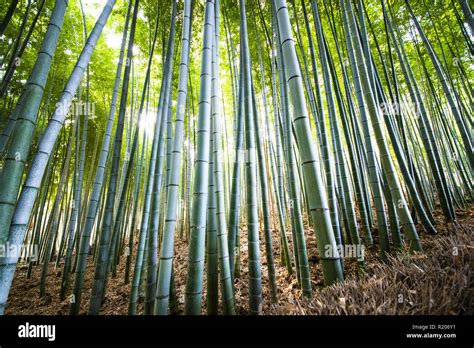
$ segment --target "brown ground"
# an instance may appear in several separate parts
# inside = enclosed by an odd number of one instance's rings
[[[281,266],[277,230],[273,231],[274,254],[278,292],[278,303],[271,304],[263,239],[261,235],[261,252],[263,295],[263,314],[454,314],[473,314],[472,294],[474,289],[470,262],[473,249],[472,240],[474,229],[474,210],[471,206],[470,210],[458,212],[458,225],[447,225],[439,214],[435,216],[439,233],[435,236],[429,236],[421,231],[421,238],[424,252],[415,255],[401,254],[392,256],[388,264],[379,261],[377,249],[366,249],[366,260],[365,275],[360,274],[355,260],[345,259],[346,279],[344,283],[323,288],[322,273],[316,252],[315,237],[311,228],[306,229],[309,262],[312,275],[313,297],[310,301],[302,297],[295,275],[288,275],[286,268]],[[26,279],[27,266],[20,263],[11,291],[5,314],[68,314],[69,300],[60,301],[59,297],[62,267],[56,268],[51,263],[46,288],[46,296],[39,298],[39,281],[41,273],[41,266],[34,267],[31,278]],[[130,285],[124,283],[125,256],[117,268],[117,277],[109,280],[107,295],[100,314],[115,315],[127,315]],[[235,295],[236,313],[245,315],[248,310],[248,275],[247,264],[246,231],[242,230],[241,254],[242,264],[240,277],[235,280]],[[186,274],[187,242],[177,236],[176,241],[174,265],[179,313],[183,311]],[[91,262],[86,273],[85,291],[82,298],[81,314],[87,312],[94,271]],[[143,313],[143,297],[138,304],[138,313]],[[203,313],[205,313],[205,290],[203,296]]]

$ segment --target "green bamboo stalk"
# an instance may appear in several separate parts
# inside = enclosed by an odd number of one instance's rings
[[[284,67],[294,110],[293,121],[304,178],[305,189],[308,194],[308,202],[310,209],[311,218],[316,234],[317,243],[325,280],[325,284],[329,285],[343,279],[340,257],[332,230],[327,198],[325,189],[322,182],[320,165],[315,152],[314,143],[310,131],[308,113],[304,99],[300,70],[298,65],[295,47],[285,0],[275,0],[275,9],[277,14],[278,24],[281,40],[281,47],[285,61]]]
[[[139,5],[139,0],[135,0],[127,52],[127,62],[130,62],[125,67],[123,80],[118,119],[115,133],[113,154],[112,159],[109,179],[109,183],[107,189],[104,216],[100,230],[99,247],[99,252],[94,275],[94,279],[89,307],[89,314],[98,314],[100,309],[105,292],[106,275],[107,273],[109,252],[111,241],[113,225],[113,215],[117,190],[119,169],[121,155],[123,134],[125,113],[128,95],[128,90],[131,65],[130,63],[133,55],[133,47],[135,31]]]
[[[198,315],[201,313],[202,292],[202,284],[204,261],[204,250],[206,219],[206,214],[208,194],[209,160],[210,122],[211,116],[211,88],[212,66],[212,44],[214,37],[215,13],[214,4],[214,0],[207,0],[205,9],[201,66],[199,108],[197,131],[197,149],[195,157],[193,192],[191,224],[188,259],[188,270],[186,282],[185,299],[185,308],[184,313]]]
[[[0,175],[0,222],[0,244],[4,244],[9,237],[9,233],[10,223],[14,212],[23,173],[29,153],[32,140],[34,135],[37,116],[51,64],[56,49],[59,36],[62,27],[67,6],[67,0],[62,0],[56,2],[49,24],[31,74],[23,90],[22,95],[16,109],[17,117],[15,124],[15,128],[11,136],[11,142]]]
[[[360,42],[355,31],[355,19],[351,3],[346,4],[341,0],[341,8],[343,9],[344,21],[344,25],[348,39],[348,43],[352,42],[354,48],[349,50],[349,56],[352,57],[351,62],[354,77],[359,76],[360,72],[360,81],[364,96],[364,100],[367,105],[372,125],[377,143],[381,156],[382,166],[386,173],[393,200],[397,203],[397,208],[404,234],[408,242],[410,250],[417,251],[421,251],[421,245],[419,241],[419,237],[407,206],[406,200],[402,193],[398,177],[395,172],[394,166],[384,137],[379,119],[379,110],[375,102],[373,93],[370,86],[365,63],[362,56]]]
[[[191,20],[191,13],[192,1],[185,1],[184,18],[182,36],[178,92],[176,114],[174,125],[174,136],[173,149],[170,167],[169,181],[167,187],[167,201],[162,246],[160,252],[160,256],[154,312],[156,314],[166,314],[168,310],[168,301],[171,276],[172,263],[175,231],[176,227],[178,193],[179,187],[179,169],[181,162],[183,147],[184,116],[186,109],[186,102],[188,85],[189,67],[189,55],[192,23]]]
[[[219,14],[220,4],[219,0],[215,0],[215,26],[213,48],[213,55],[212,68],[213,72],[212,81],[211,114],[212,143],[213,172],[216,206],[217,247],[219,262],[219,276],[224,314],[229,315],[235,314],[234,301],[230,266],[229,259],[225,204],[224,179],[224,171],[222,151],[220,145],[222,141],[221,110],[220,96],[221,94],[219,70],[219,56],[218,52],[219,40],[220,16]]]
[[[24,184],[13,215],[10,229],[9,240],[10,244],[15,245],[21,245],[26,232],[28,223],[37,193],[49,159],[60,130],[63,124],[73,96],[75,93],[97,42],[115,4],[115,0],[108,0],[92,31],[61,96],[60,102],[48,124],[48,126],[38,146],[38,150],[31,165]],[[14,275],[17,262],[17,256],[3,260],[0,264],[0,302],[0,313],[3,314],[5,305]]]

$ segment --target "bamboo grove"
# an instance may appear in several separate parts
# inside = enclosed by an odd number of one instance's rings
[[[53,268],[61,271],[60,300],[70,298],[70,314],[99,314],[111,283],[130,284],[128,313],[164,315],[181,311],[185,314],[238,314],[234,285],[245,274],[248,291],[246,308],[249,314],[262,314],[262,303],[280,301],[275,268],[283,267],[287,275],[294,275],[304,297],[310,298],[317,289],[309,260],[309,248],[315,247],[325,287],[345,280],[347,262],[357,257],[346,250],[376,249],[380,262],[388,262],[388,254],[424,252],[420,236],[437,234],[434,212],[439,209],[445,222],[456,226],[456,210],[468,207],[473,198],[473,111],[472,66],[474,19],[467,0],[427,1],[399,0],[193,0],[11,1],[0,6],[0,103],[1,107],[0,238],[3,254],[0,258],[0,311],[3,315],[18,266],[27,267],[27,278],[37,269],[41,270],[39,296],[44,296]],[[184,304],[180,305],[177,296],[177,240],[186,244]],[[356,258],[360,277],[364,277],[364,255]],[[29,257],[22,246],[35,246],[36,258]],[[315,236],[316,246],[308,245],[309,233]],[[85,280],[93,272],[90,289]]]

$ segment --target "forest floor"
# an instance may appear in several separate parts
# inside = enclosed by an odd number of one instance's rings
[[[286,268],[281,265],[277,230],[273,230],[274,252],[278,298],[277,303],[271,303],[263,236],[261,235],[261,254],[263,293],[263,313],[268,315],[367,314],[474,314],[473,297],[474,286],[471,267],[473,248],[472,238],[474,234],[474,205],[468,210],[457,212],[458,224],[446,224],[439,212],[435,214],[438,235],[427,235],[419,225],[420,237],[425,252],[412,254],[402,253],[390,256],[387,263],[381,262],[377,248],[365,248],[365,272],[361,273],[355,259],[345,259],[345,282],[324,288],[321,266],[317,257],[315,236],[312,229],[306,225],[307,247],[312,280],[313,296],[310,300],[304,298],[297,282],[295,274],[289,275]],[[27,264],[19,264],[6,309],[6,314],[26,314],[67,315],[69,310],[69,299],[61,301],[59,297],[63,263],[56,269],[53,262],[49,268],[45,296],[39,298],[39,286],[42,266],[35,266],[30,278],[26,278]],[[117,277],[109,279],[107,292],[100,314],[113,315],[127,315],[131,283],[124,283],[125,257],[122,257],[117,269]],[[184,239],[176,237],[174,265],[178,314],[183,314],[188,245]],[[235,279],[235,304],[237,314],[248,314],[248,279],[246,231],[241,230],[241,275]],[[94,272],[93,264],[89,262],[81,304],[81,313],[87,313]],[[138,303],[138,314],[143,313],[143,297]],[[204,283],[203,304],[203,313],[205,313],[205,287]],[[71,284],[74,278],[71,274]]]

